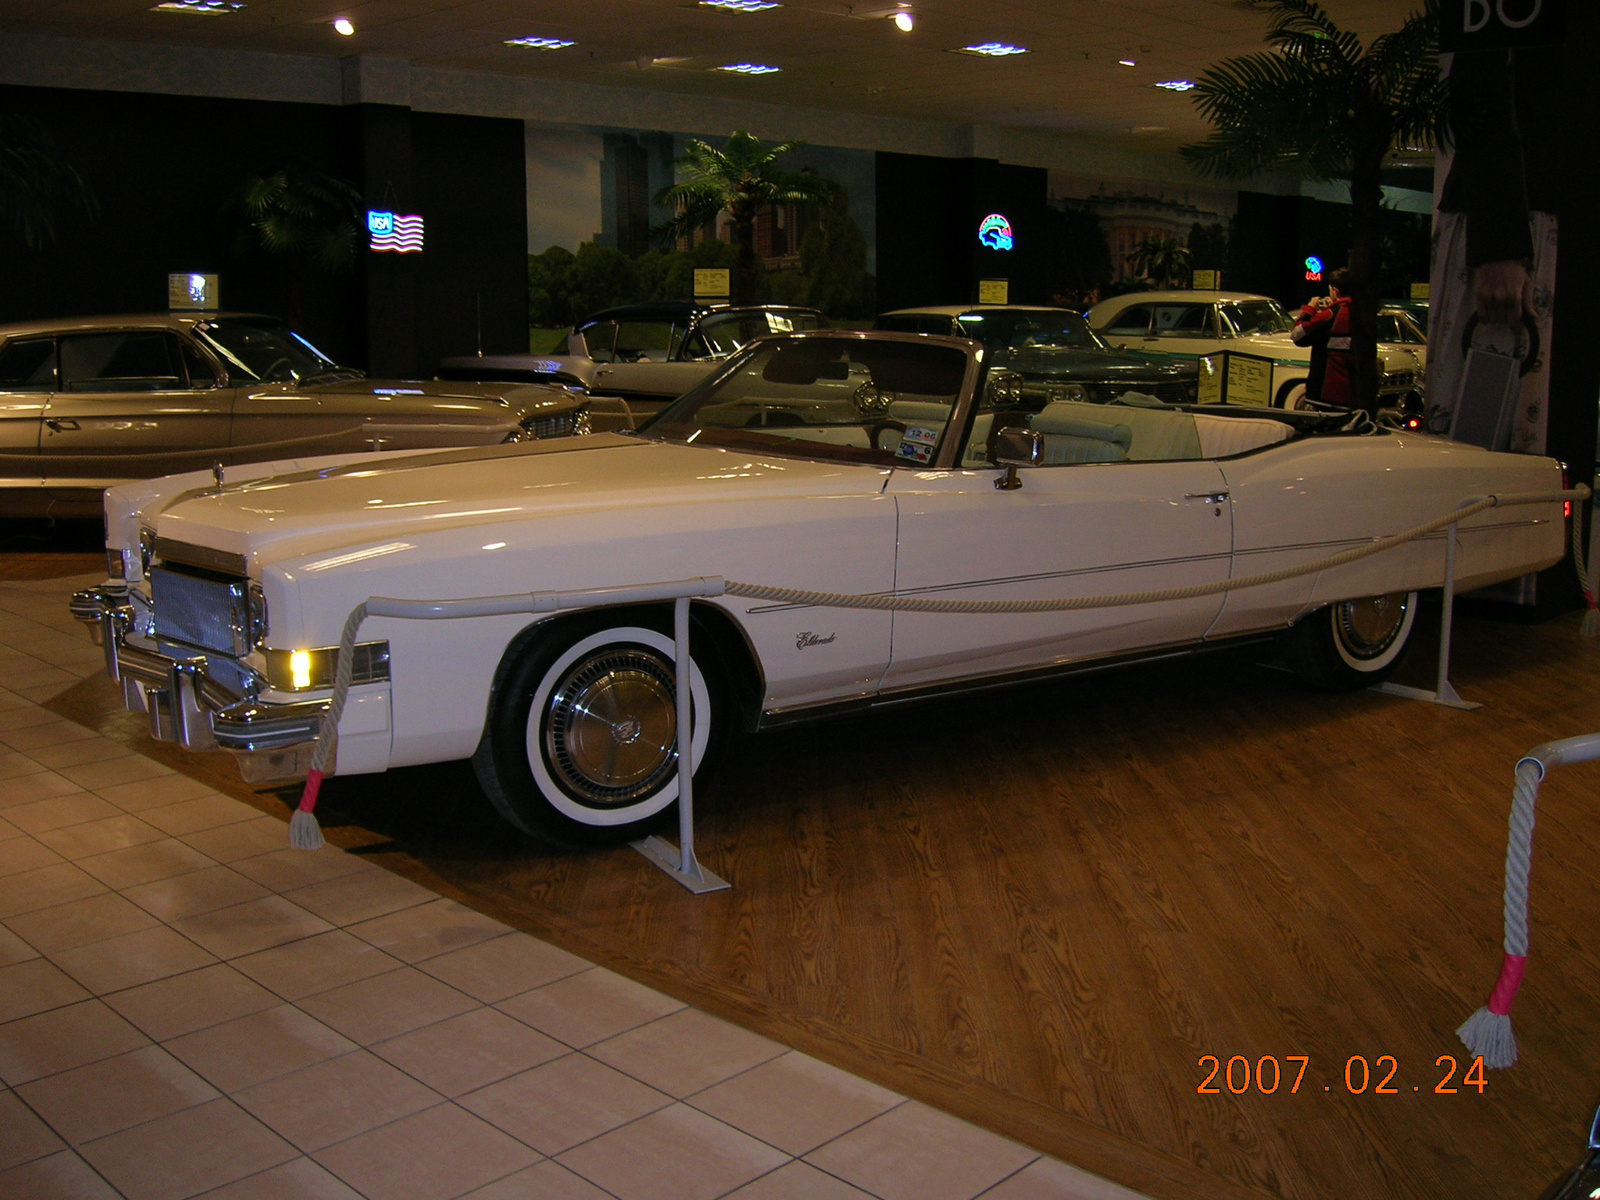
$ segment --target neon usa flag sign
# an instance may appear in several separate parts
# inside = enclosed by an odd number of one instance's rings
[[[376,252],[414,253],[422,251],[424,239],[424,221],[420,215],[398,215],[392,212],[368,211],[367,224],[370,236],[370,249]]]

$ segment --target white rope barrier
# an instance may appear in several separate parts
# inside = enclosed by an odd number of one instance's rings
[[[1524,976],[1529,950],[1528,916],[1532,845],[1536,803],[1541,783],[1552,766],[1592,761],[1600,757],[1600,732],[1546,743],[1529,752],[1516,765],[1505,867],[1503,959],[1501,973],[1485,1006],[1480,1008],[1458,1028],[1458,1036],[1471,1054],[1481,1057],[1486,1068],[1509,1069],[1518,1059],[1510,1012]]]
[[[1409,543],[1488,509],[1589,498],[1589,488],[1582,485],[1570,490],[1492,495],[1468,501],[1451,512],[1402,532],[1307,563],[1273,571],[1192,586],[1096,596],[1031,600],[957,600],[907,596],[846,594],[774,587],[710,577],[656,584],[446,600],[424,600],[372,597],[352,609],[345,622],[336,655],[335,678],[327,714],[322,719],[304,791],[291,822],[291,846],[314,850],[324,844],[313,813],[324,773],[337,742],[337,726],[347,698],[352,671],[354,645],[363,621],[372,616],[412,619],[455,619],[493,615],[540,614],[572,609],[722,595],[808,606],[919,612],[986,614],[1054,612],[1139,605],[1220,594],[1287,580],[1355,562]]]

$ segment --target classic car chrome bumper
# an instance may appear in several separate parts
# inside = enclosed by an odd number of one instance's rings
[[[223,656],[171,646],[141,645],[129,640],[137,615],[126,588],[104,585],[74,594],[69,605],[74,616],[88,626],[92,639],[104,647],[107,675],[122,683],[125,708],[149,713],[151,735],[158,740],[174,741],[191,750],[225,749],[256,758],[254,752],[305,751],[318,734],[328,702],[311,700],[284,703],[259,701],[260,676],[237,660],[219,661]],[[243,769],[246,779],[263,779],[294,774],[302,753],[266,755],[273,761],[260,763],[266,772]]]

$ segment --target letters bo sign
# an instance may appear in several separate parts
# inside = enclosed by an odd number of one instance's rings
[[[1527,46],[1559,44],[1563,38],[1568,0],[1442,0],[1441,9],[1440,50],[1447,52],[1498,50]]]

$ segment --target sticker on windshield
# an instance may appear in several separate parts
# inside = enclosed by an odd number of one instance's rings
[[[904,431],[896,451],[897,456],[921,464],[930,463],[939,435],[939,430],[909,425]]]

